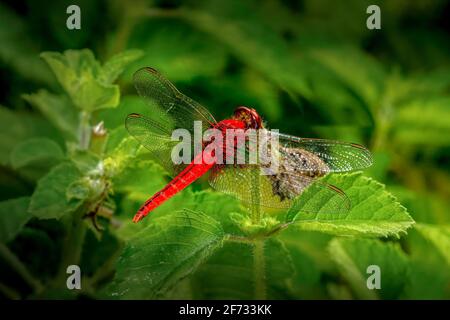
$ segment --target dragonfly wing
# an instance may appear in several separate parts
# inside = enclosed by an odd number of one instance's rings
[[[280,209],[297,208],[302,212],[311,213],[323,212],[332,214],[347,212],[350,208],[350,201],[344,192],[337,187],[318,180],[318,178],[311,177],[300,174],[294,174],[288,173],[273,175],[262,175],[260,166],[254,165],[240,166],[224,165],[216,165],[211,172],[209,180],[211,186],[217,190],[233,196],[248,204],[258,203],[263,207]],[[302,197],[297,197],[304,192],[308,192],[307,198],[308,202],[302,202]]]
[[[358,170],[366,168],[372,165],[372,156],[369,150],[358,144],[323,139],[303,138],[282,134],[277,134],[279,141],[279,150],[282,156],[288,156],[288,153],[297,150],[300,158],[296,166],[287,169],[298,171],[314,171],[318,174],[322,175],[331,172],[346,172]],[[317,159],[324,164],[318,163]]]
[[[176,164],[172,161],[171,154],[173,147],[180,142],[178,141],[172,141],[170,129],[160,122],[155,121],[139,114],[130,114],[126,119],[125,124],[128,131],[132,136],[140,142],[140,144],[150,151],[150,155],[151,159],[158,163],[173,177],[183,170],[186,164]]]
[[[208,128],[216,122],[214,118],[209,111],[198,103],[178,91],[174,85],[153,68],[146,67],[136,71],[133,78],[135,87],[139,95],[144,99],[151,110],[149,116],[156,121],[163,123],[165,127],[172,129],[183,128],[193,132],[194,126],[194,121],[202,121],[202,131]]]

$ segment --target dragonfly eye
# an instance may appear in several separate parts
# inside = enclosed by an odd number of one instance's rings
[[[257,129],[262,128],[262,122],[261,118],[255,109],[243,106],[239,106],[234,112],[234,117],[245,122],[249,128]]]

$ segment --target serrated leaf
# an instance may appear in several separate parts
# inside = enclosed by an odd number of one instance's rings
[[[21,197],[0,202],[0,243],[4,243],[8,242],[14,238],[20,231],[24,225],[28,222],[31,217],[28,211],[28,206],[30,201],[30,197]]]
[[[209,190],[204,190],[190,194],[186,194],[184,207],[196,211],[202,212],[220,222],[222,227],[226,233],[237,235],[242,233],[231,218],[231,213],[240,212],[241,208],[239,201],[234,197],[208,189]]]
[[[389,299],[399,298],[403,291],[404,287],[408,280],[408,267],[409,261],[398,245],[390,243],[383,243],[378,240],[362,239],[340,239],[336,238],[330,242],[329,251],[331,257],[336,264],[341,274],[349,284],[356,297],[362,299],[374,299],[378,298]],[[381,288],[376,290],[372,290],[368,288],[368,278],[373,274],[373,271],[368,272],[368,267],[373,265],[379,267],[380,273],[380,282]]]
[[[195,269],[222,244],[224,233],[218,222],[204,214],[186,210],[162,217],[156,217],[148,226],[137,233],[128,242],[117,264],[117,272],[114,280],[107,290],[110,296],[122,298],[152,298],[164,293],[180,280],[188,275]]]
[[[24,99],[39,110],[54,126],[64,133],[66,137],[72,140],[76,140],[78,124],[78,114],[71,104],[68,98],[64,95],[58,95],[50,93],[45,90],[40,90],[36,93],[23,95]]]
[[[405,292],[405,297],[411,299],[450,299],[450,226],[446,225],[438,226],[422,224],[417,224],[407,237],[408,248],[411,258],[411,280]]]
[[[45,176],[39,180],[36,188],[32,196],[29,208],[29,212],[34,216],[41,219],[49,219],[54,218],[58,219],[68,214],[72,213],[82,204],[82,200],[78,199],[67,199],[66,192],[67,188],[74,182],[81,178],[81,172],[77,169],[75,165],[69,162],[64,162],[55,167]]]
[[[128,50],[117,54],[110,58],[102,67],[99,76],[100,81],[106,84],[110,84],[114,82],[117,78],[124,70],[127,65],[134,61],[138,59],[143,56],[143,51],[139,50]]]
[[[304,230],[319,231],[331,234],[340,235],[384,236],[394,236],[398,237],[408,229],[414,222],[404,207],[399,204],[394,196],[385,190],[383,185],[370,178],[363,176],[361,172],[338,175],[329,175],[322,180],[338,187],[346,193],[351,203],[351,209],[346,213],[333,212],[333,207],[329,207],[333,201],[325,190],[318,191],[314,188],[310,188],[303,192],[296,203],[287,213],[287,221],[294,221],[294,227]],[[307,208],[309,202],[314,203],[314,208],[320,203],[320,208],[316,213],[302,212],[302,208]],[[338,197],[337,193],[332,197]]]
[[[40,55],[49,65],[61,85],[71,98],[73,102],[79,109],[91,112],[99,109],[116,107],[119,102],[120,93],[118,85],[105,84],[98,79],[101,69],[100,64],[96,61],[94,56],[91,51],[87,49],[81,50],[67,50],[62,54],[55,52],[45,52]]]
[[[64,158],[64,152],[58,144],[52,140],[45,138],[32,138],[17,145],[11,153],[10,160],[12,167],[17,170],[21,168],[33,166],[33,167],[40,166],[48,169],[60,161]]]

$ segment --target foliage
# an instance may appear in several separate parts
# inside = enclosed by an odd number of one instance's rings
[[[138,1],[133,7],[122,1],[80,1],[80,6],[90,10],[78,32],[63,28],[66,0],[57,5],[44,2],[45,10],[37,10],[33,1],[0,5],[0,61],[2,78],[9,79],[0,98],[0,271],[0,296],[8,298],[112,298],[116,299],[181,298],[199,299],[256,298],[295,299],[391,299],[450,298],[449,166],[450,146],[449,94],[450,82],[449,40],[438,21],[446,15],[444,0],[424,6],[420,0],[410,3],[378,1],[383,13],[383,30],[369,31],[365,26],[367,1],[351,1],[346,9],[328,1],[257,1],[159,2]],[[127,133],[123,125],[126,114],[149,112],[131,85],[131,74],[143,65],[157,68],[189,96],[205,105],[219,119],[228,116],[236,105],[249,105],[260,111],[268,125],[293,135],[330,138],[362,143],[374,153],[374,166],[365,172],[329,175],[321,179],[344,190],[353,205],[346,214],[328,211],[332,198],[309,187],[288,211],[267,211],[256,221],[239,201],[210,189],[200,180],[161,206],[139,224],[131,224],[131,217],[145,200],[168,182],[168,176]],[[66,288],[66,266],[80,264],[83,274],[81,291],[69,292]],[[379,265],[382,273],[382,290],[369,290],[366,285],[368,265]],[[96,27],[99,16],[109,28]],[[311,203],[320,211],[308,212]]]

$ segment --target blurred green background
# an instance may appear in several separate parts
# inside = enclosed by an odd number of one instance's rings
[[[409,237],[423,238],[423,248],[412,254],[413,259],[429,262],[431,268],[421,266],[415,274],[424,284],[412,286],[407,293],[388,298],[450,298],[450,213],[449,209],[450,189],[450,2],[441,0],[351,1],[341,2],[322,0],[280,1],[40,1],[3,1],[0,10],[0,200],[31,196],[38,180],[53,166],[50,161],[36,168],[17,168],[10,160],[18,145],[32,138],[51,138],[63,149],[67,148],[64,138],[46,114],[22,96],[43,89],[59,93],[61,89],[50,69],[39,56],[40,52],[90,48],[100,62],[127,49],[141,49],[144,55],[128,65],[118,82],[121,90],[121,101],[118,108],[93,113],[93,124],[103,119],[107,130],[123,127],[124,117],[131,112],[139,112],[139,100],[131,83],[131,74],[140,67],[151,66],[159,70],[183,92],[208,108],[218,120],[229,116],[237,105],[255,107],[271,128],[302,137],[318,137],[362,143],[374,153],[374,165],[364,174],[382,182],[407,210],[416,222],[430,228],[436,237],[428,238],[418,231],[411,231]],[[44,281],[56,272],[51,261],[42,262],[41,254],[57,262],[62,230],[54,220],[31,220],[17,238],[7,244]],[[358,298],[357,294],[348,294],[340,282],[330,285],[329,277],[336,277],[335,273],[326,271],[297,294],[294,298]],[[32,296],[34,290],[19,280],[11,268],[1,264],[0,295],[11,298]],[[67,30],[65,9],[71,4],[78,4],[81,9],[81,30]],[[381,7],[381,30],[366,29],[366,7],[375,3]],[[138,203],[122,203],[120,191],[115,198],[119,213],[129,218]],[[410,254],[409,240],[400,242],[403,251]],[[48,297],[64,297],[59,291]],[[200,189],[206,185],[198,184],[193,189]],[[310,250],[322,250],[320,245]]]

